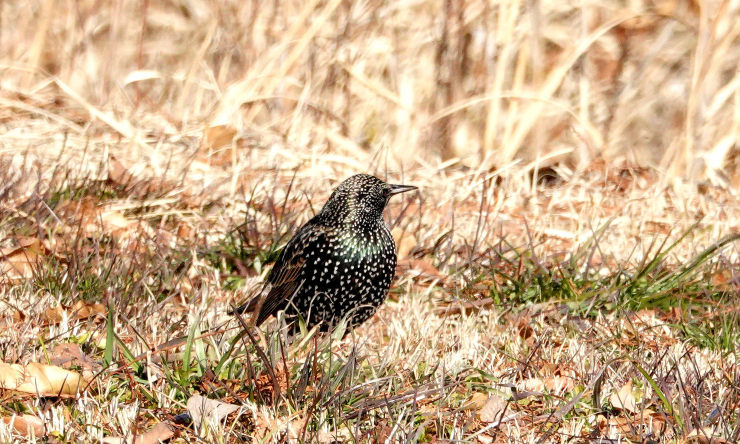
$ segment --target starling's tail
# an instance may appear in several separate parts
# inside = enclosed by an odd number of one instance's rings
[[[243,304],[238,307],[234,308],[235,307],[230,308],[227,312],[227,314],[232,316],[236,314],[241,314],[245,312],[247,307],[247,304]]]

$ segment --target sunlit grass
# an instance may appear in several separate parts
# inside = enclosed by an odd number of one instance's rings
[[[737,170],[738,106],[737,2],[478,2],[201,2],[105,2],[7,2],[2,5],[0,115],[0,360],[17,364],[57,362],[56,345],[76,344],[84,357],[63,365],[89,375],[89,384],[79,398],[0,391],[0,417],[27,413],[42,422],[40,436],[31,438],[0,424],[0,441],[98,442],[103,438],[140,436],[158,423],[169,423],[179,435],[170,441],[245,442],[500,442],[579,441],[685,442],[694,434],[734,443],[739,435],[737,359],[740,340]],[[391,203],[387,216],[401,253],[397,279],[383,308],[361,328],[326,335],[300,327],[292,337],[281,317],[256,330],[226,312],[260,290],[263,277],[295,229],[316,213],[338,181],[358,171],[419,186],[419,194]],[[186,403],[195,393],[241,407],[218,424],[194,424]],[[637,411],[628,411],[612,396],[630,383]],[[507,406],[493,419],[482,413],[491,399]]]

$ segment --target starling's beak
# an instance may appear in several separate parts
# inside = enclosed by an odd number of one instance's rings
[[[419,188],[415,186],[406,185],[394,184],[390,184],[390,194],[391,196],[409,191],[416,190]]]

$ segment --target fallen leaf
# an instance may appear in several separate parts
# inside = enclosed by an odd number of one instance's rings
[[[54,324],[61,322],[66,315],[67,319],[72,320],[85,319],[93,316],[100,315],[105,316],[106,312],[106,307],[101,303],[87,303],[82,301],[78,301],[70,306],[59,306],[47,308],[43,313],[41,317],[49,323]]]
[[[286,429],[288,436],[289,442],[297,442],[300,438],[300,433],[305,427],[309,418],[305,416],[297,416],[288,422]]]
[[[157,444],[166,441],[175,435],[175,431],[174,427],[164,422],[160,422],[144,433],[140,435],[135,435],[129,438],[117,437],[106,437],[102,439],[102,443],[109,444]]]
[[[26,365],[0,363],[0,388],[44,396],[75,395],[84,388],[85,382],[79,373],[67,370],[57,366],[38,363],[30,363]]]
[[[108,169],[108,182],[124,189],[130,186],[134,177],[130,170],[123,163],[113,156],[109,156]]]
[[[636,424],[633,419],[622,416],[612,416],[607,419],[601,415],[598,416],[597,421],[605,431],[606,435],[612,437],[628,435],[632,434],[633,429]]]
[[[572,378],[561,376],[550,376],[552,377],[540,378],[528,378],[520,383],[520,389],[523,391],[542,392],[546,391],[553,395],[560,396],[571,390],[574,386]]]
[[[63,306],[59,305],[58,306],[46,308],[41,316],[44,319],[49,323],[54,324],[61,322],[64,318],[65,311]]]
[[[642,418],[643,422],[651,428],[655,436],[661,436],[665,432],[667,427],[665,421],[665,416],[647,408],[642,410]]]
[[[461,407],[461,409],[466,411],[473,410],[478,411],[484,407],[489,398],[488,393],[477,392],[472,395],[465,401]]]
[[[135,225],[135,222],[126,218],[121,212],[113,210],[104,210],[99,213],[100,220],[102,223],[102,229],[116,237],[121,237],[128,232],[129,229]],[[95,226],[94,230],[98,226]]]
[[[478,413],[482,422],[493,422],[499,420],[501,415],[505,410],[508,402],[501,396],[495,394],[490,396]]]
[[[715,428],[710,426],[710,427],[697,428],[692,430],[687,437],[686,442],[694,444],[729,444],[730,442],[722,437],[719,433],[720,429],[716,430]]]
[[[323,444],[330,444],[340,442],[351,442],[353,435],[347,427],[342,427],[337,430],[331,431],[333,432],[328,432],[322,429],[318,431],[317,438],[318,443]]]
[[[29,278],[33,275],[33,271],[43,253],[43,247],[39,239],[35,238],[24,237],[18,239],[18,245],[0,250],[0,277],[12,280],[17,280]]]
[[[118,239],[131,236],[137,231],[136,228],[146,229],[148,225],[139,223],[138,221],[126,218],[123,213],[110,207],[102,206],[89,195],[77,201],[68,201],[58,204],[55,210],[58,215],[65,220],[67,225],[66,229],[76,231],[81,226],[84,233],[88,236],[93,236],[102,232],[110,235]]]
[[[193,423],[200,427],[204,419],[212,424],[216,424],[222,419],[231,413],[238,410],[239,406],[204,397],[199,394],[195,394],[188,399],[187,406],[188,411],[192,417]]]
[[[649,409],[643,409],[641,415],[629,415],[625,413],[618,416],[611,416],[608,418],[602,415],[597,415],[596,422],[603,435],[613,438],[621,437],[639,441],[640,437],[637,433],[642,428],[639,426],[644,426],[644,430],[651,430],[656,437],[661,437],[666,430],[666,425],[664,421],[664,416]]]
[[[38,249],[41,243],[38,238],[32,237],[19,237],[15,238],[17,245],[8,247],[6,248],[0,249],[0,258],[13,255],[26,249]]]
[[[73,314],[75,319],[79,319],[88,318],[97,315],[105,315],[107,312],[106,306],[101,303],[88,303],[81,301],[76,301],[70,309]]]
[[[19,310],[15,310],[13,313],[13,323],[17,323],[22,322],[26,319],[26,314]],[[2,325],[3,325],[7,324],[4,321]]]
[[[42,437],[46,435],[45,431],[44,422],[39,418],[32,415],[25,414],[21,415],[16,415],[3,417],[2,421],[19,434],[26,437]]]
[[[532,325],[531,317],[527,315],[522,315],[524,316],[519,317],[517,324],[517,331],[520,337],[525,340],[532,339],[533,341],[534,332],[534,328],[533,330]]]
[[[477,438],[480,443],[485,444],[489,444],[493,443],[493,437],[489,435],[484,433],[485,434],[479,434]]]
[[[143,434],[135,438],[133,444],[157,444],[166,440],[174,436],[175,432],[174,428],[166,423],[160,422]]]
[[[184,222],[180,222],[177,227],[176,234],[180,239],[185,239],[187,240],[192,238],[194,231],[193,227]]]
[[[287,418],[279,418],[271,417],[263,413],[255,416],[255,421],[254,436],[257,437],[259,442],[272,442],[271,439],[277,437],[282,437],[287,438],[286,442],[297,442],[300,433],[306,424],[307,417],[302,417],[302,410]]]
[[[618,392],[616,391],[611,394],[609,400],[612,406],[618,409],[632,413],[636,413],[638,411],[635,398],[632,389],[632,382],[630,379]]]
[[[233,140],[235,135],[237,134],[237,130],[233,127],[229,125],[214,125],[216,126],[211,126],[205,129],[203,140],[203,147],[212,150],[216,150],[230,144]]]

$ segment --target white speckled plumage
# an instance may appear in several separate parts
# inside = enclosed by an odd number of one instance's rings
[[[310,325],[319,324],[325,330],[336,324],[341,318],[348,316],[350,325],[356,326],[368,319],[385,300],[396,266],[396,248],[389,229],[383,220],[383,211],[391,195],[416,189],[412,186],[388,184],[372,175],[358,174],[347,179],[336,188],[320,212],[299,229],[283,250],[270,273],[264,293],[236,310],[240,312],[258,310],[256,324],[260,324],[271,315],[283,309],[290,318],[298,314]]]

